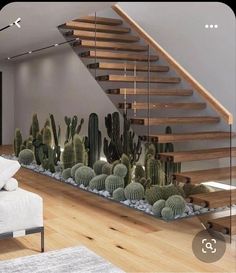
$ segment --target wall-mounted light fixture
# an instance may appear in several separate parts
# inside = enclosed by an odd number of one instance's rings
[[[17,18],[14,22],[0,29],[0,31],[6,30],[6,29],[15,25],[19,28],[21,28],[20,24],[19,24],[21,20],[21,18]]]
[[[16,58],[21,57],[25,55],[31,54],[37,52],[42,51],[47,49],[56,47],[60,46],[64,44],[72,43],[78,40],[79,40],[79,38],[75,38],[64,42],[58,43],[54,43],[56,44],[51,45],[41,48],[33,50],[19,54],[12,56],[7,57],[7,60],[11,60]]]

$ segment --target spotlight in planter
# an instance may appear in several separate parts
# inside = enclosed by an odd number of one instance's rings
[[[100,160],[104,161],[108,162],[107,161],[106,157],[100,157]]]

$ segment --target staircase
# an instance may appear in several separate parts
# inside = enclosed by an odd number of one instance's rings
[[[136,133],[140,127],[143,133],[149,131],[149,133],[139,134],[141,140],[162,143],[186,143],[208,141],[214,142],[216,147],[212,148],[198,149],[184,150],[159,154],[159,159],[163,161],[184,162],[214,160],[231,157],[236,157],[236,148],[229,149],[229,140],[236,135],[229,130],[233,119],[230,113],[205,89],[147,34],[122,10],[117,6],[113,6],[114,11],[123,19],[106,18],[95,16],[87,16],[62,24],[59,28],[66,39],[77,38],[73,45],[74,49],[106,93],[121,111],[126,111],[130,117],[133,128]],[[172,176],[177,182],[188,183],[200,183],[210,181],[221,181],[236,177],[236,165],[231,168],[227,167],[176,173]],[[190,196],[192,202],[213,208],[228,206],[232,203],[236,203],[236,192],[223,190],[209,193]],[[208,222],[209,228],[220,230],[227,234],[236,230],[235,225],[231,228],[226,223],[225,217]],[[169,126],[181,126],[181,132],[170,134],[165,134],[160,130],[161,126]],[[227,129],[219,130],[219,122],[224,122]],[[211,108],[215,114],[204,113],[207,107]],[[194,93],[198,95],[204,101],[195,101]],[[225,141],[224,147],[218,147],[218,141]],[[194,125],[196,129],[191,131],[186,127]],[[187,82],[187,86],[182,83]]]

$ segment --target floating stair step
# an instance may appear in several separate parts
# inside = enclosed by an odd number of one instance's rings
[[[81,22],[90,23],[94,23],[98,24],[114,26],[119,25],[120,25],[124,22],[122,20],[118,19],[109,18],[93,16],[85,16],[81,17],[73,21]]]
[[[95,78],[99,81],[119,82],[142,82],[146,83],[149,82],[149,81],[148,77],[138,76],[131,76],[113,75],[102,75],[104,76],[99,76]],[[176,77],[152,77],[150,78],[150,82],[155,83],[178,83],[182,80],[180,78]]]
[[[229,206],[236,203],[236,190],[220,190],[222,191],[218,191],[200,194],[190,195],[189,197],[192,203],[200,205],[211,208],[215,208]]]
[[[70,22],[66,22],[64,25],[60,26],[62,28],[78,30],[91,31],[101,32],[106,33],[122,33],[128,33],[130,32],[130,28],[117,26],[102,25],[102,24],[89,23],[73,21],[68,21]]]
[[[134,51],[138,52],[147,51],[149,47],[141,45],[132,43],[133,44],[125,43],[109,42],[99,41],[83,40],[78,40],[76,44],[74,45],[88,48],[105,49],[127,51]]]
[[[229,167],[218,168],[203,170],[194,171],[186,172],[176,173],[173,175],[174,179],[178,182],[188,183],[197,184],[204,182],[213,181],[221,181],[226,180],[230,178],[230,170],[231,172],[232,178],[236,178],[236,166],[235,166],[231,168],[231,171]]]
[[[148,94],[152,96],[154,95],[157,96],[190,96],[193,94],[193,90],[187,89],[149,89],[149,92],[147,88],[136,88],[138,89],[130,88],[120,88],[118,89],[109,89],[105,92],[108,94],[115,95],[135,95],[133,96],[139,95],[143,95],[147,96]]]
[[[139,41],[140,39],[139,37],[127,34],[114,34],[97,32],[97,33],[89,31],[72,30],[67,33],[67,35],[72,35],[73,37],[90,40],[95,40],[102,41],[124,42],[131,43]]]
[[[112,63],[98,62],[100,63],[96,63],[88,64],[87,67],[91,69],[91,68],[94,69],[107,70],[132,71],[141,71],[145,72],[149,69],[148,65],[139,64],[127,63]],[[150,72],[167,72],[169,71],[169,67],[167,66],[156,65],[152,65],[151,67],[150,65]]]
[[[202,124],[207,123],[205,124],[212,123],[216,123],[220,121],[220,119],[219,117],[207,116],[197,116],[195,117],[171,117],[151,118],[131,118],[131,123],[137,125],[141,125],[146,126],[150,125],[151,126],[159,125],[178,124],[198,124],[196,123]]]
[[[137,102],[135,103],[119,103],[118,106],[121,109],[129,109],[144,110],[148,109],[153,110],[161,110],[165,109],[167,110],[172,109],[189,110],[198,109],[202,109],[206,108],[206,103],[152,103],[141,103]]]
[[[230,138],[230,134],[229,132],[219,131],[210,131],[208,132],[199,132],[170,134],[162,134],[150,135],[149,138],[152,142],[164,143],[173,142],[182,142],[198,140],[213,140],[228,139]],[[148,140],[147,136],[143,136],[140,138],[144,141]],[[236,137],[236,134],[231,135]]]
[[[86,51],[88,52],[83,52],[79,54],[80,57],[87,58],[107,59],[118,60],[139,61],[143,61],[147,62],[148,60],[148,55],[143,54],[125,53],[110,52],[104,51]],[[150,57],[150,61],[156,61],[158,60],[158,56],[154,55],[151,55]]]
[[[216,231],[220,232],[224,234],[230,235],[235,235],[236,233],[236,214],[233,215],[229,215],[225,217],[213,219],[207,222],[208,228],[210,228]],[[228,213],[230,214],[230,212]]]
[[[196,161],[203,160],[215,159],[222,158],[226,158],[230,156],[230,150],[227,146],[227,148],[221,148],[207,149],[197,150],[173,152],[162,153],[158,154],[158,158],[163,161],[182,162]],[[232,156],[236,157],[236,147],[232,147]]]

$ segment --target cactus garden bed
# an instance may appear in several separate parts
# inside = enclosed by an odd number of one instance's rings
[[[55,179],[55,181],[66,183],[78,188],[117,202],[119,202],[124,205],[141,211],[145,213],[161,219],[170,221],[171,220],[179,219],[187,217],[190,217],[214,211],[220,211],[227,208],[208,209],[191,203],[185,202],[177,209],[174,214],[172,212],[179,198],[182,199],[181,195],[170,195],[173,199],[167,198],[167,200],[160,199],[152,205],[148,203],[141,191],[141,194],[139,198],[140,193],[139,188],[135,189],[132,193],[127,193],[127,186],[126,189],[126,193],[123,197],[124,190],[123,192],[119,187],[113,193],[113,194],[105,189],[101,189],[99,190],[94,187],[90,180],[89,186],[85,186],[84,184],[79,184],[71,177],[65,178],[60,163],[58,165],[57,171],[53,173],[48,170],[43,169],[43,167],[36,164],[36,162],[32,162],[31,164],[27,165],[21,163],[22,167],[24,167],[38,173],[51,177]],[[18,160],[17,156],[11,155],[0,155],[8,159]],[[107,174],[102,174],[93,176],[94,180],[92,181],[96,181],[96,177],[105,175],[107,179]],[[131,196],[131,200],[126,198],[127,194],[129,195],[136,194],[137,197]],[[71,176],[71,169],[70,171],[67,176]],[[169,185],[171,191],[172,191],[171,186]],[[130,185],[135,183],[133,181]],[[122,199],[124,200],[119,200],[119,198]],[[114,197],[114,193],[116,193]]]

